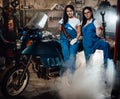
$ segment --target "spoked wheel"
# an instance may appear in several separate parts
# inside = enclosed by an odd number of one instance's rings
[[[7,74],[6,74],[4,78],[1,86],[1,90],[4,95],[8,97],[14,97],[19,95],[24,91],[28,84],[29,80],[29,72],[28,71],[24,73],[26,74],[22,77],[22,80],[20,80],[23,73],[24,68],[22,67],[16,67],[18,68],[14,67],[13,68],[9,70]]]

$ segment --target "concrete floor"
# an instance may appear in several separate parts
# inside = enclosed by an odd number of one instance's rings
[[[25,90],[20,96],[19,96],[11,99],[61,99],[58,93],[59,92],[54,91],[56,90],[51,89],[51,85],[52,87],[55,86],[56,79],[48,80],[39,79],[35,77],[31,77],[29,84]],[[8,98],[4,97],[0,92],[0,99],[10,99],[12,98]],[[112,99],[110,97],[106,97],[103,99]],[[102,99],[100,98],[99,98],[97,99]],[[80,99],[79,97],[78,99]]]
[[[56,87],[56,80],[57,82],[58,78],[53,78],[49,80],[45,80],[41,78],[40,79],[36,77],[38,76],[30,69],[30,80],[28,85],[24,92],[19,96],[15,98],[11,98],[14,99],[61,99],[61,98],[58,93],[58,92],[53,89]],[[119,83],[120,85],[120,71],[119,70],[117,74],[118,74],[116,78],[116,82],[114,87],[115,91],[117,89],[118,91],[120,87]],[[9,98],[5,98],[1,93],[0,91],[0,99],[11,99]],[[103,99],[111,99],[110,97],[106,97]],[[120,99],[120,98],[119,96],[119,98],[113,98],[116,99]],[[98,97],[97,99],[102,99]],[[120,66],[119,64],[118,68]],[[77,98],[80,99],[82,98]],[[119,95],[120,96],[120,93]]]
[[[24,92],[19,96],[11,99],[50,99],[48,98],[55,99],[59,99],[59,95],[58,97],[57,92],[51,89],[51,86],[53,86],[56,80],[56,78],[53,78],[49,80],[45,80],[41,78],[38,78],[36,74],[30,69],[30,80],[28,85]],[[3,96],[1,92],[0,93],[0,99],[9,99],[7,96],[7,98]],[[1,74],[2,75],[5,73]]]
[[[63,99],[59,96],[59,95],[57,91],[56,91],[53,89],[57,86],[56,85],[57,78],[53,78],[49,80],[45,80],[41,78],[37,78],[36,74],[33,72],[31,72],[30,75],[30,80],[28,85],[24,92],[19,96],[14,98],[11,99]],[[12,98],[8,98],[7,96],[7,98],[3,96],[1,92],[0,93],[0,99],[10,99]],[[105,97],[107,98],[103,98],[106,99],[110,99],[110,97]],[[79,97],[78,99],[80,99]]]

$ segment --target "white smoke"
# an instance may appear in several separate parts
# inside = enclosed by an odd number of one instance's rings
[[[115,72],[114,68],[114,64],[112,60],[108,60],[108,68],[106,70],[104,69],[103,60],[103,52],[101,50],[97,50],[91,57],[88,65],[87,63],[86,65],[85,61],[84,52],[77,53],[76,66],[76,70],[74,74],[72,74],[68,71],[65,72],[62,77],[58,78],[58,81],[56,83],[57,88],[56,89],[61,97],[61,99],[104,99],[107,92],[110,96],[112,87],[114,80],[114,76]],[[106,84],[105,82],[107,82],[107,84]],[[107,85],[107,87],[105,86]]]

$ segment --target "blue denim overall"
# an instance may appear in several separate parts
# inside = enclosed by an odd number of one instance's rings
[[[60,36],[60,38],[59,42],[60,42],[62,48],[62,52],[65,65],[67,68],[68,69],[73,73],[75,69],[75,65],[76,55],[78,48],[78,43],[77,41],[74,45],[70,45],[70,43],[67,39],[65,35],[63,29]],[[66,23],[64,27],[65,27],[66,32],[71,38],[72,39],[76,38],[77,34],[76,30],[68,23]]]
[[[94,53],[96,49],[103,50],[104,56],[104,63],[107,63],[107,59],[109,58],[109,44],[105,41],[97,36],[96,33],[96,28],[93,22],[95,21],[93,20],[92,22],[87,25],[83,26],[82,28],[83,42],[84,51],[86,60],[87,63],[89,61],[90,55]]]

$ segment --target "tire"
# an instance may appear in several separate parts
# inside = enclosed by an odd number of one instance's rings
[[[23,75],[23,72],[24,68],[22,67],[14,67],[9,70],[8,71],[5,76],[2,82],[1,86],[1,90],[4,96],[9,97],[15,97],[19,95],[24,91],[28,84],[30,75],[29,76],[29,72],[28,70],[25,74],[25,78],[24,76],[23,79],[21,83],[19,83],[19,80],[21,76],[22,73]]]

